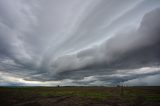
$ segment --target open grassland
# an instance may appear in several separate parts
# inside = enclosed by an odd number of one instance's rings
[[[160,87],[0,87],[0,106],[160,106]]]

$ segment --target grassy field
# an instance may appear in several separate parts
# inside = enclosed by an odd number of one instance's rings
[[[160,106],[160,87],[0,87],[0,106]]]

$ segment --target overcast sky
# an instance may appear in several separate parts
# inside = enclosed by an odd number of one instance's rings
[[[98,85],[113,86],[118,84],[131,85],[129,86],[142,85],[146,86],[155,85],[160,85],[160,0],[0,0],[0,85],[13,86],[28,86],[38,86],[75,85]]]

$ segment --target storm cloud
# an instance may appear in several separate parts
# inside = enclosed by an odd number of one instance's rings
[[[154,85],[159,85],[160,71],[159,69],[160,61],[160,1],[156,0],[125,0],[121,1],[113,0],[89,0],[85,1],[77,0],[48,0],[44,1],[40,0],[36,0],[32,1],[28,0],[17,0],[13,1],[9,0],[1,0],[0,3],[0,77],[0,85],[43,85],[50,86],[59,84],[64,85],[114,85],[123,83],[127,85]]]

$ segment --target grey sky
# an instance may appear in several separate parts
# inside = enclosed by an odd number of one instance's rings
[[[159,85],[160,73],[159,67],[160,63],[160,36],[159,38],[160,30],[160,0],[13,0],[1,0],[0,3],[0,85],[40,85],[53,86],[58,84],[65,85],[114,85],[123,83],[127,85]]]

